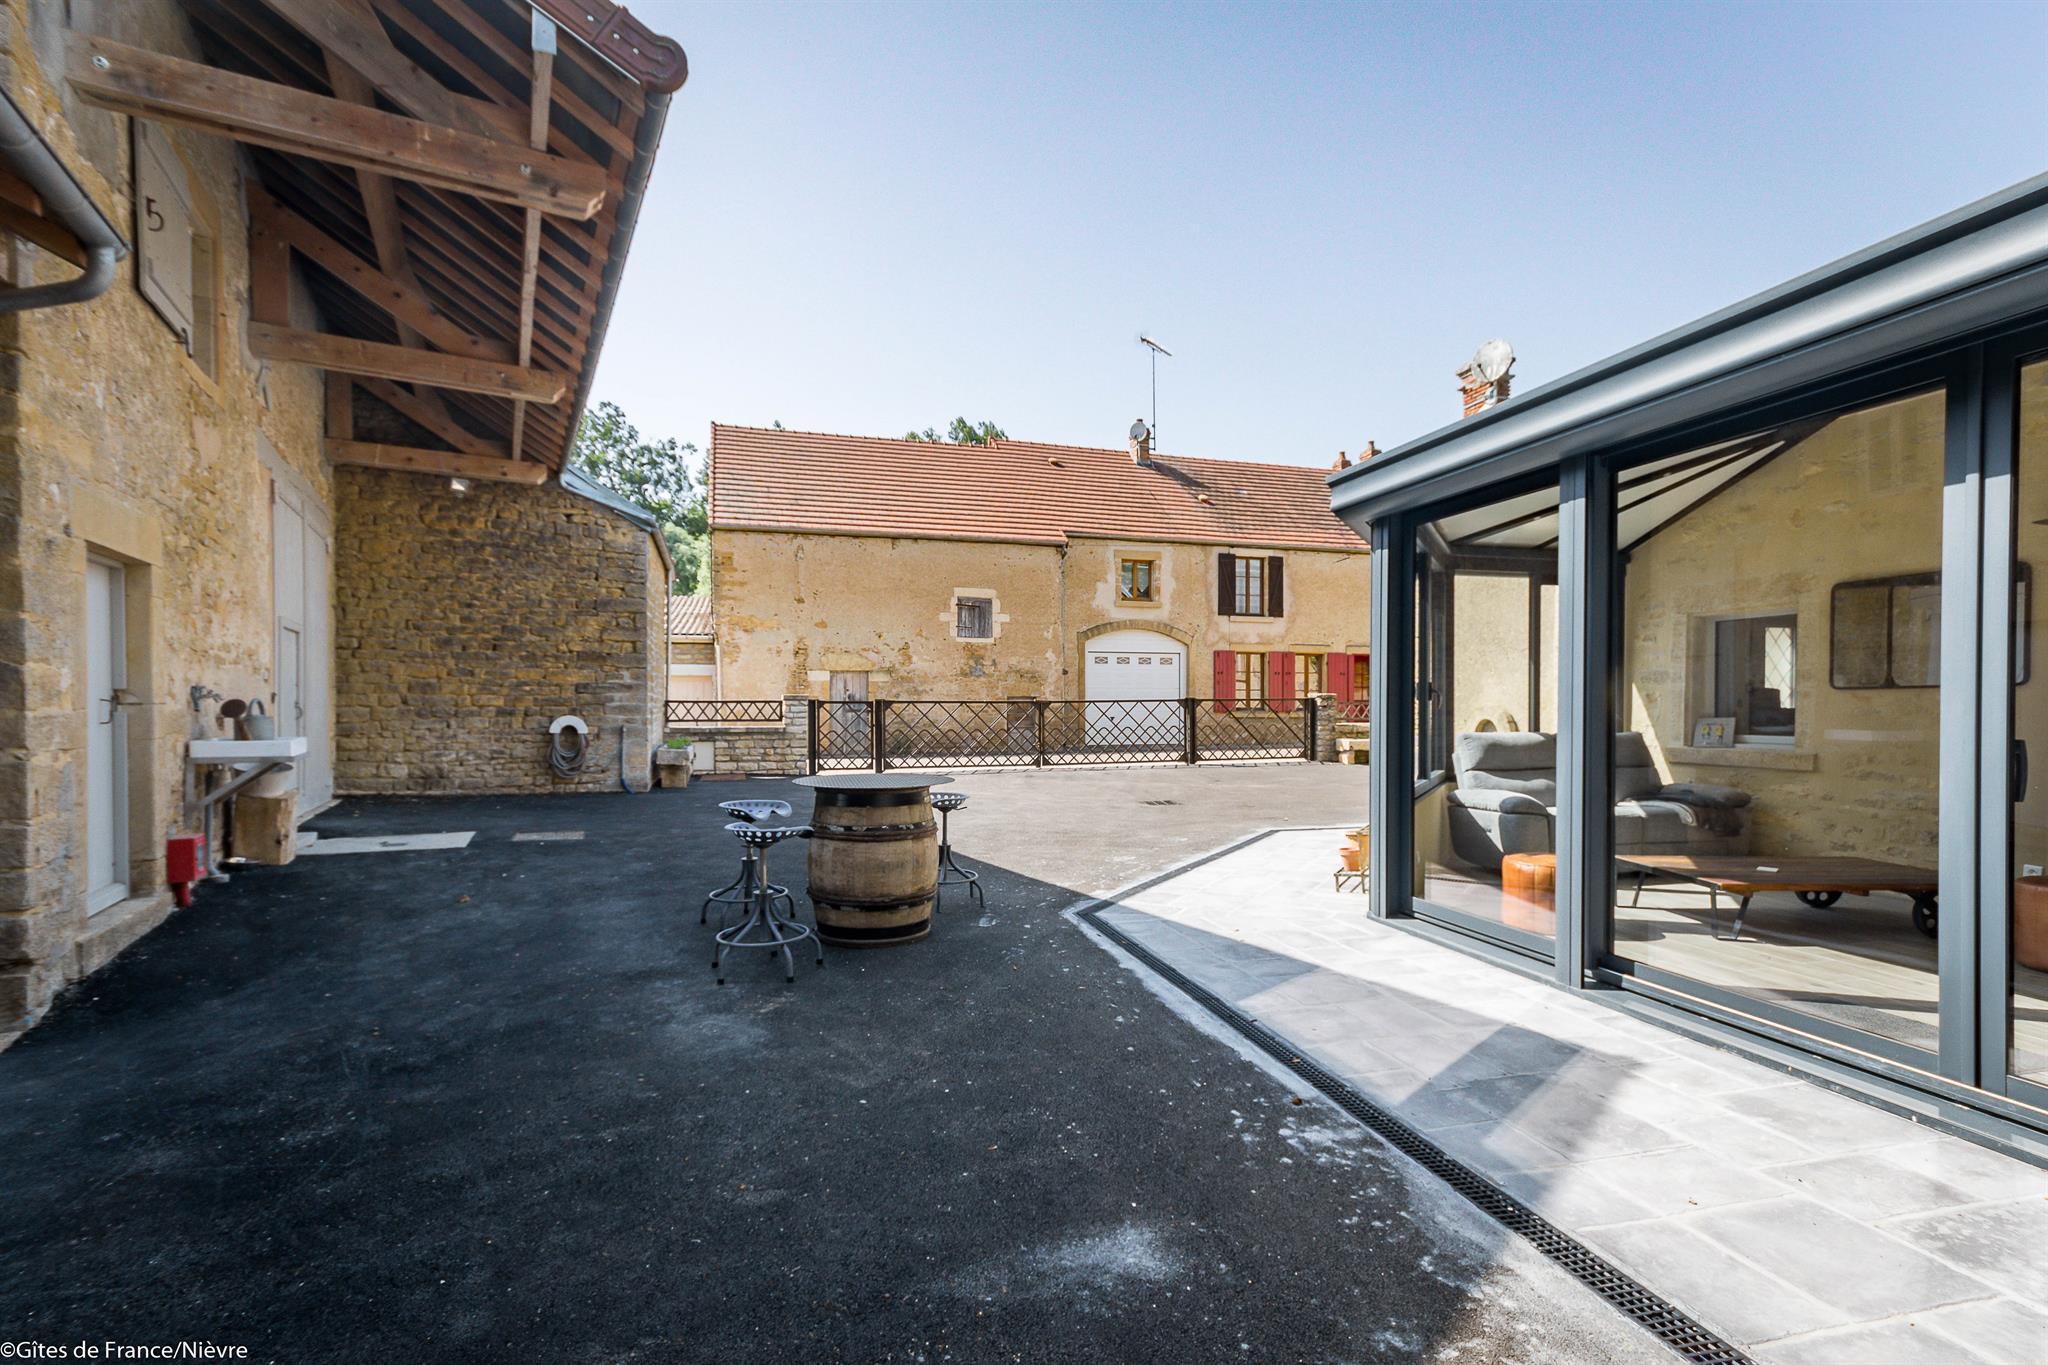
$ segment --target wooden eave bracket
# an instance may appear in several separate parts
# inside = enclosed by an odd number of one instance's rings
[[[535,486],[544,482],[550,470],[539,462],[489,458],[460,453],[327,437],[323,443],[328,460],[337,464],[460,478],[506,482]]]
[[[333,162],[580,221],[596,216],[607,189],[606,172],[594,163],[557,156],[506,142],[136,48],[75,31],[67,40],[67,80],[83,99],[98,106],[142,118],[190,127],[292,154]]]

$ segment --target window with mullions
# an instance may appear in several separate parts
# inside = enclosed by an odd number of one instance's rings
[[[1417,774],[1425,782],[1414,809],[1414,855],[1420,902],[1530,948],[1555,935],[1556,737],[1541,722],[1557,691],[1554,594],[1559,495],[1553,485],[1437,517],[1419,527],[1415,542]]]
[[[1235,668],[1234,695],[1238,703],[1263,704],[1267,699],[1267,654],[1260,652],[1240,652],[1235,653],[1234,664]]]

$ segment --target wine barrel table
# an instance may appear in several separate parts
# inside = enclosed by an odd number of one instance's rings
[[[942,774],[919,772],[825,773],[796,780],[815,792],[807,885],[820,938],[836,946],[873,947],[914,942],[928,935],[937,892],[939,851],[930,789],[953,780]]]

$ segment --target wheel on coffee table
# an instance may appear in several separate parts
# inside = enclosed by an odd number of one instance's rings
[[[1938,904],[1936,898],[1930,895],[1914,897],[1913,914],[1913,922],[1918,929],[1929,937],[1936,937],[1938,924]]]
[[[1795,893],[1799,901],[1812,908],[1827,909],[1839,902],[1843,893],[1839,891],[1800,891]]]

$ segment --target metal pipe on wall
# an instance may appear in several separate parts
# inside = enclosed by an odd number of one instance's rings
[[[0,289],[0,315],[87,301],[103,294],[113,281],[116,263],[129,251],[125,242],[4,90],[0,90],[0,156],[41,199],[46,212],[74,235],[87,252],[83,273],[72,279],[46,285]]]

